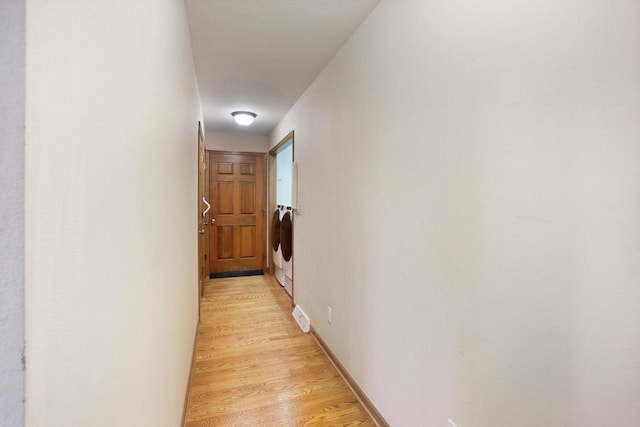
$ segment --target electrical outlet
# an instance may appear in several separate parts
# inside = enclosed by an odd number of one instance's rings
[[[448,427],[457,427],[455,423],[450,419],[448,419]]]
[[[328,306],[327,307],[327,320],[329,324],[332,324],[332,308]]]

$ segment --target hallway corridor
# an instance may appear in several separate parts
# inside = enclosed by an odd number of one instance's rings
[[[186,425],[190,427],[233,426],[339,426],[374,425],[351,391],[311,336],[301,332],[291,315],[291,301],[272,276],[256,276],[252,277],[213,280],[205,283],[200,326],[198,332],[196,354],[191,381]]]

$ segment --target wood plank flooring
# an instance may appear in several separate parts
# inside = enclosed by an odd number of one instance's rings
[[[237,426],[371,426],[375,425],[351,391],[311,336],[303,334],[291,316],[291,300],[271,275],[212,280],[206,283],[201,304],[201,320],[197,338],[196,357],[191,380],[186,427]]]

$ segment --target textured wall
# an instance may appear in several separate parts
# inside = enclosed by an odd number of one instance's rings
[[[24,161],[25,139],[24,134],[25,112],[25,1],[16,0],[0,3],[0,95],[0,189],[0,383],[0,425],[7,427],[22,426],[24,417],[24,375],[22,359],[24,350]]]
[[[88,2],[32,0],[27,6],[26,295],[26,347],[27,351],[26,398],[27,427],[116,426],[176,427],[181,421],[197,319],[197,122],[202,119],[183,0],[105,0]]]
[[[609,1],[501,0],[495,1],[383,0],[270,135],[272,145],[294,128],[299,175],[300,215],[295,217],[295,295],[315,327],[385,417],[395,426],[446,426],[448,416],[460,427],[548,426],[587,427],[640,425],[640,48],[640,1]],[[333,307],[333,325],[326,323],[326,306]]]

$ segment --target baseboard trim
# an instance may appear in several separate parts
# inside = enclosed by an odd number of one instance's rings
[[[310,334],[318,344],[327,357],[343,378],[349,387],[365,409],[374,422],[379,427],[390,427],[390,425],[384,418],[362,390],[355,381],[349,374],[314,328],[311,325]]]
[[[190,395],[191,381],[193,374],[196,356],[197,345],[200,322],[199,319],[196,326],[192,356],[191,365],[189,370],[189,374],[186,392],[181,425],[182,427],[186,427],[187,418],[187,414],[190,403]]]

